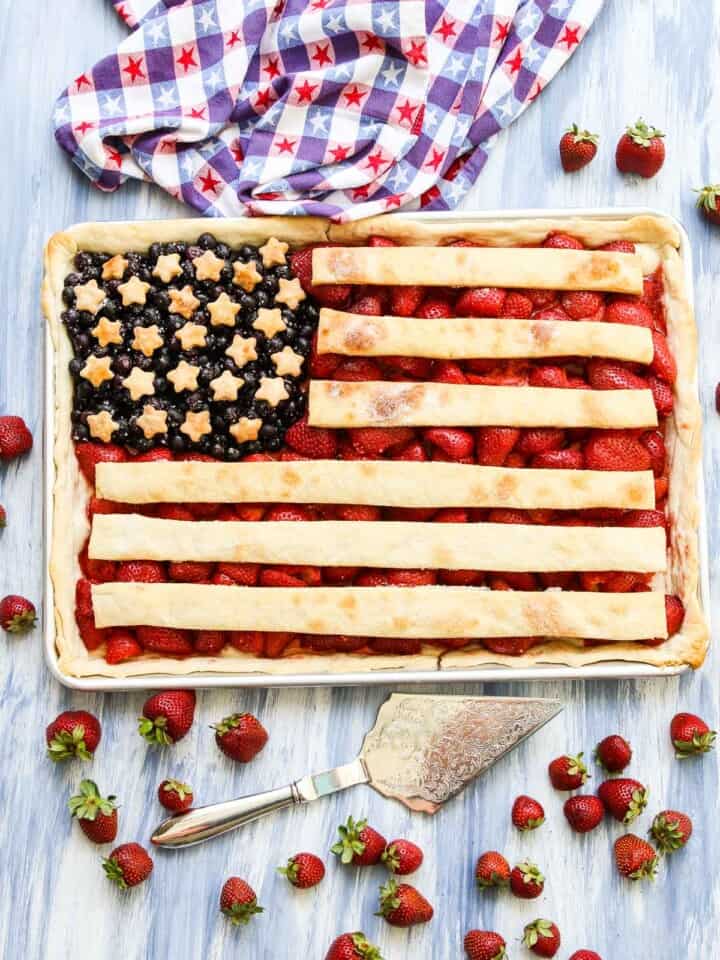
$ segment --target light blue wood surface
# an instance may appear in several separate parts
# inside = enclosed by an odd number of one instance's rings
[[[716,957],[720,905],[717,761],[675,762],[668,739],[668,720],[681,707],[718,719],[717,651],[697,675],[655,682],[582,682],[502,686],[502,693],[560,696],[566,712],[432,820],[410,814],[364,788],[312,808],[282,814],[223,840],[175,855],[158,852],[152,880],[127,896],[113,891],[100,870],[99,853],[71,824],[64,804],[84,773],[122,799],[120,839],[145,841],[161,812],[155,797],[158,782],[169,774],[190,780],[201,802],[268,787],[353,757],[387,690],[378,689],[202,693],[193,732],[173,750],[151,752],[133,731],[143,695],[90,696],[69,693],[52,680],[43,663],[40,630],[25,639],[0,639],[2,770],[0,774],[0,954],[7,959],[100,957],[153,958],[321,958],[335,934],[360,927],[382,946],[387,960],[460,958],[463,931],[475,925],[498,930],[507,938],[511,957],[530,956],[519,943],[524,923],[540,915],[557,921],[564,935],[559,960],[586,945],[608,960]],[[717,124],[720,2],[610,0],[582,49],[508,135],[502,135],[466,208],[650,205],[680,216],[689,229],[694,250],[702,402],[706,418],[705,458],[711,558],[717,555],[720,430],[712,398],[720,370],[716,290],[720,238],[695,215],[691,187],[720,177],[720,129]],[[184,210],[154,188],[130,185],[115,195],[100,195],[61,155],[51,137],[49,115],[55,93],[125,35],[122,27],[102,0],[35,0],[34,4],[0,0],[3,135],[0,204],[6,228],[0,258],[0,412],[23,414],[38,439],[42,428],[42,322],[38,305],[41,247],[50,233],[78,220],[179,216]],[[651,888],[632,888],[614,873],[610,846],[621,828],[607,824],[585,839],[570,834],[544,770],[549,758],[566,751],[591,750],[598,738],[617,729],[630,737],[636,750],[632,772],[651,786],[651,808],[676,807],[694,815],[697,835]],[[318,891],[293,892],[273,869],[299,848],[327,854],[337,822],[350,813],[365,815],[388,836],[408,835],[425,847],[426,861],[415,882],[437,907],[434,923],[410,933],[394,931],[373,915],[383,870],[342,871],[332,862]],[[15,591],[39,599],[43,582],[41,443],[28,460],[0,469],[0,500],[8,509],[9,525],[0,538],[0,595]],[[536,902],[478,895],[471,882],[474,857],[488,847],[537,860],[547,874],[546,894]],[[57,712],[68,707],[93,709],[104,723],[104,740],[93,765],[53,768],[43,753],[43,727]],[[619,177],[613,165],[614,144],[624,125],[641,114],[667,132],[668,161],[659,177],[647,183]],[[235,767],[216,751],[208,724],[239,708],[257,713],[271,733],[270,745],[248,768]],[[229,874],[241,874],[255,886],[266,912],[245,931],[233,931],[217,914],[218,889]],[[602,134],[600,154],[588,171],[563,176],[555,154],[560,132],[574,120]],[[512,798],[527,791],[545,803],[549,823],[529,838],[512,831],[508,817]],[[715,621],[719,622],[716,564],[711,564]]]

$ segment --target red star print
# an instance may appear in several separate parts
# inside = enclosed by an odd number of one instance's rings
[[[195,119],[205,119],[204,114],[206,107],[202,107],[200,108],[191,108],[189,116]]]
[[[86,121],[85,121],[75,126],[74,130],[80,133],[81,136],[84,136],[87,131],[93,128],[94,124]]]
[[[328,0],[315,0],[311,5],[311,9],[322,9],[326,7]]]
[[[580,43],[579,33],[581,28],[579,26],[572,29],[566,25],[563,36],[561,36],[558,42],[561,43],[565,43],[569,49],[573,46]]]
[[[125,4],[121,4],[115,8],[118,14],[123,20],[127,22],[129,18],[129,14],[125,8]]]
[[[237,141],[230,146],[230,151],[232,154],[234,160],[238,163],[242,163],[244,156],[242,149],[239,143]]]
[[[142,56],[135,59],[130,55],[127,66],[123,68],[123,72],[127,73],[134,84],[136,79],[146,79],[142,69]]]
[[[278,150],[278,154],[287,153],[292,155],[293,151],[296,141],[289,141],[286,136],[283,140],[276,144]]]
[[[352,195],[353,199],[368,199],[369,187],[370,186],[366,185],[365,186],[359,187],[352,190]]]
[[[379,50],[381,51],[385,48],[382,40],[374,34],[366,33],[365,38],[360,44],[369,52],[373,50]]]
[[[214,194],[217,192],[216,187],[220,186],[221,180],[213,178],[211,170],[205,175],[200,177],[201,190],[204,192],[210,191]]]
[[[406,52],[406,57],[414,66],[418,66],[423,61],[427,62],[426,50],[425,45],[425,41],[411,41],[410,48]]]
[[[361,99],[366,96],[366,93],[361,91],[355,86],[353,90],[343,94],[343,95],[347,101],[347,105],[360,106]]]
[[[510,68],[511,74],[519,72],[523,62],[523,58],[521,50],[519,46],[518,46],[512,59],[508,59],[507,63]]]
[[[237,43],[242,43],[241,38],[238,31],[232,31],[230,36],[226,42],[226,43],[229,48],[233,48]]]
[[[381,168],[387,165],[387,161],[385,160],[381,149],[378,149],[376,153],[368,155],[366,166],[371,167],[373,172],[376,176]]]
[[[441,195],[439,190],[435,185],[427,191],[421,194],[421,206],[426,206],[436,199],[440,198]]]
[[[443,160],[445,155],[444,152],[439,151],[433,148],[432,154],[432,158],[426,162],[425,166],[432,167],[436,172]]]
[[[510,31],[510,22],[509,20],[505,22],[496,24],[497,33],[493,39],[493,43],[504,43],[508,36]]]
[[[535,84],[528,97],[528,102],[532,102],[538,97],[541,92],[543,88],[539,80]]]
[[[456,36],[455,25],[455,21],[453,21],[448,18],[443,17],[442,21],[435,31],[437,33],[441,34],[443,41],[447,41],[451,37]]]
[[[263,67],[263,71],[266,72],[269,78],[272,79],[276,77],[279,77],[281,72],[278,63],[279,58],[275,57],[268,60],[267,66]]]
[[[297,104],[300,104],[304,102],[312,103],[312,97],[314,90],[318,88],[318,84],[311,85],[306,79],[303,84],[296,87],[296,92],[298,96]]]
[[[328,54],[330,47],[329,43],[324,46],[319,45],[317,46],[315,52],[310,59],[318,64],[318,66],[322,66],[326,64],[332,64],[332,59]]]
[[[409,99],[402,105],[397,105],[395,109],[398,111],[400,120],[412,124],[415,108],[411,107]]]
[[[328,152],[333,156],[335,162],[339,162],[344,161],[347,157],[349,153],[350,148],[339,145]]]
[[[186,49],[183,46],[181,55],[177,60],[178,65],[182,66],[186,74],[190,66],[199,66],[193,57],[194,49],[192,45]]]
[[[384,202],[386,209],[393,207],[399,207],[401,204],[401,197],[396,195],[386,197]]]
[[[175,151],[175,144],[173,140],[166,140],[168,139],[160,141],[160,151],[168,153]]]
[[[258,93],[257,99],[255,105],[255,109],[261,108],[266,109],[270,107],[273,102],[274,96],[274,92],[271,87],[267,87],[264,91]]]
[[[76,78],[74,82],[78,91],[82,88],[84,84],[89,87],[93,86],[85,73],[80,75],[80,76]]]
[[[108,159],[112,162],[115,163],[118,168],[121,168],[122,164],[122,155],[116,150],[111,148],[107,150]]]

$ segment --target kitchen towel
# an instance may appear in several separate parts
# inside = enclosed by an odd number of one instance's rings
[[[456,206],[482,171],[492,138],[532,103],[579,45],[602,6],[603,0],[260,0],[115,0],[113,5],[132,31],[113,53],[76,77],[58,99],[54,114],[56,140],[97,187],[111,192],[129,178],[152,181],[208,217],[273,214],[326,216],[336,220],[355,219],[398,209],[450,210]]]

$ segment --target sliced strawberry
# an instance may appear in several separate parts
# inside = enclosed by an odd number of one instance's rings
[[[178,582],[197,583],[210,583],[214,570],[214,565],[210,563],[191,561],[180,561],[168,563],[168,573],[170,580]]]
[[[569,384],[567,374],[564,368],[559,366],[545,364],[534,368],[530,371],[529,380],[529,385],[540,387],[566,388]]]
[[[359,574],[355,579],[355,586],[369,587],[384,586],[389,586],[388,572],[377,570],[366,570]]]
[[[287,575],[295,578],[301,581],[305,586],[319,586],[322,582],[322,575],[319,567],[311,565],[278,565],[273,568],[275,572]]]
[[[622,470],[626,471],[647,470],[651,467],[650,455],[645,447],[639,441],[625,432],[617,430],[599,431],[591,436],[585,446],[584,454],[586,468],[594,470]]]
[[[467,523],[469,518],[467,510],[460,508],[446,508],[437,511],[432,518],[433,522],[440,523]]]
[[[75,597],[75,604],[76,614],[80,616],[93,616],[92,594],[92,585],[90,581],[86,579],[80,579],[76,582]]]
[[[459,297],[456,303],[455,310],[459,316],[480,317],[496,317],[500,316],[505,300],[506,294],[503,289],[495,287],[479,287],[465,290]]]
[[[606,305],[604,320],[607,322],[620,323],[653,328],[653,316],[651,310],[644,304],[636,300],[627,300],[619,298]]]
[[[142,654],[144,650],[138,641],[134,632],[124,629],[113,629],[108,632],[105,659],[108,664],[114,665],[129,660]]]
[[[522,430],[522,435],[517,444],[518,451],[526,455],[531,456],[553,450],[560,450],[565,442],[565,431],[558,428],[531,428]]]
[[[300,282],[305,292],[313,295],[323,306],[341,308],[346,304],[352,292],[352,286],[340,284],[326,285],[312,285],[312,258],[313,250],[320,246],[333,246],[329,244],[317,244],[300,249],[290,254],[290,265],[293,272]]]
[[[452,383],[464,384],[468,382],[465,375],[459,365],[452,361],[437,361],[433,366],[432,379],[435,382]]]
[[[245,522],[259,521],[264,518],[267,511],[266,505],[260,504],[255,504],[247,503],[245,504],[238,504],[235,511],[237,520]]]
[[[674,383],[677,377],[677,367],[674,357],[671,352],[666,338],[659,332],[653,331],[652,336],[654,352],[651,368],[658,378],[670,384]]]
[[[95,626],[94,616],[90,615],[76,614],[76,621],[80,637],[87,650],[93,651],[99,648],[102,644],[106,642],[108,631],[104,629],[100,629]]]
[[[354,448],[359,452],[367,456],[377,457],[382,455],[385,451],[397,446],[403,446],[411,442],[415,435],[412,429],[404,427],[386,428],[366,427],[349,429],[347,434]]]
[[[301,641],[302,647],[318,653],[332,652],[349,653],[357,651],[366,645],[366,638],[362,637],[357,637],[334,635],[304,635]]]
[[[531,465],[534,468],[553,469],[583,469],[585,465],[585,458],[581,450],[573,448],[559,450],[551,450],[537,455],[532,458]]]
[[[396,655],[414,655],[419,654],[422,650],[422,640],[414,638],[404,637],[397,637],[395,638],[374,638],[369,641],[369,645],[372,651],[377,654]]]
[[[568,234],[560,232],[553,232],[548,235],[542,243],[542,247],[556,249],[577,250],[581,250],[585,249],[584,244],[579,240]]]
[[[224,631],[214,630],[201,630],[194,633],[193,644],[196,653],[201,655],[212,656],[218,655],[222,650],[225,644],[226,637]]]
[[[346,585],[352,582],[358,572],[359,568],[352,566],[333,566],[323,568],[323,578],[328,584],[335,585]]]
[[[269,587],[305,587],[306,583],[299,577],[274,568],[267,568],[262,570],[259,576],[259,582],[260,586]]]
[[[501,310],[499,316],[506,318],[528,319],[531,317],[534,307],[533,301],[526,295],[518,291],[509,291],[506,296]]]
[[[684,606],[680,598],[674,595],[666,595],[665,600],[667,627],[669,636],[673,636],[681,629],[684,619],[685,613]]]
[[[476,430],[476,456],[478,464],[489,466],[500,466],[504,465],[508,456],[519,439],[522,432],[517,428],[511,427],[487,427]]]
[[[493,586],[494,581],[498,578],[506,583],[512,590],[527,591],[535,591],[538,587],[537,579],[533,573],[525,572],[514,572],[497,572],[490,576],[490,585]]]
[[[665,381],[651,375],[648,379],[648,383],[653,395],[653,399],[659,416],[667,417],[672,413],[674,401],[674,396],[671,388]]]
[[[591,359],[587,365],[589,383],[592,389],[599,390],[630,389],[648,389],[648,383],[645,379],[631,371],[621,363],[598,359]]]
[[[126,561],[119,563],[116,576],[119,582],[129,582],[160,583],[168,581],[164,565],[156,561],[142,560],[140,561]]]
[[[264,639],[263,652],[266,657],[275,659],[283,655],[283,654],[293,638],[294,634],[287,632],[270,632],[265,634]]]
[[[314,511],[309,506],[285,505],[280,504],[272,507],[268,510],[265,516],[265,521],[310,521],[316,519]]]
[[[598,249],[603,251],[614,252],[627,253],[631,254],[635,253],[635,245],[632,241],[626,240],[616,240],[607,243],[599,247]]]
[[[150,626],[138,626],[137,631],[137,638],[146,651],[168,656],[190,656],[193,652],[193,647],[189,631],[171,628]]]
[[[398,461],[423,462],[428,459],[426,452],[423,446],[420,442],[416,441],[401,447],[392,448],[391,459]]]
[[[507,508],[495,508],[489,511],[487,518],[488,522],[497,523],[526,524],[526,517],[523,511]]]
[[[336,509],[336,516],[338,520],[349,521],[376,521],[381,519],[381,511],[379,507],[368,505],[339,505]]]
[[[664,511],[647,509],[645,510],[639,510],[625,511],[622,524],[631,527],[642,527],[661,526],[666,527],[667,523],[667,519]]]
[[[335,431],[328,429],[312,427],[308,425],[308,418],[307,414],[290,426],[285,435],[286,442],[295,451],[313,459],[334,459],[337,452],[337,439]]]
[[[453,428],[436,427],[424,430],[423,434],[425,441],[438,447],[453,460],[459,460],[471,456],[474,448],[474,437],[469,431]]]
[[[416,312],[417,317],[425,319],[439,319],[451,317],[453,315],[453,311],[449,301],[442,297],[435,295],[431,295],[425,299]]]
[[[382,371],[378,364],[371,360],[364,358],[351,358],[342,360],[340,364],[334,370],[334,379],[347,382],[362,382],[382,379]]]
[[[570,589],[575,574],[571,572],[555,572],[553,573],[539,573],[538,576],[542,584],[545,588],[554,587],[564,589]]]
[[[239,651],[257,656],[262,655],[264,644],[264,635],[258,631],[227,631],[227,640],[230,645]]]
[[[389,584],[401,587],[414,587],[432,585],[436,583],[436,574],[433,570],[401,569],[392,569],[387,571],[387,579]]]
[[[561,295],[561,306],[572,320],[585,320],[589,319],[598,320],[602,319],[602,314],[604,307],[604,299],[601,294],[590,291],[572,291]]]
[[[425,289],[420,286],[409,285],[411,286],[395,287],[391,288],[390,293],[390,311],[393,316],[409,317],[415,315],[425,295]]]
[[[187,504],[187,508],[191,513],[194,519],[203,520],[211,520],[216,518],[221,506],[219,503],[205,503],[200,502],[196,503],[191,503]]]
[[[541,638],[537,637],[498,637],[496,638],[483,638],[481,642],[490,651],[499,655],[512,656],[521,656],[534,646],[541,642]]]
[[[453,586],[471,586],[481,584],[484,576],[482,572],[473,570],[440,570],[438,573],[438,579],[443,584]]]
[[[181,505],[182,504],[162,503],[156,505],[155,516],[162,519],[182,521],[191,521],[195,519],[194,515],[188,508]]]

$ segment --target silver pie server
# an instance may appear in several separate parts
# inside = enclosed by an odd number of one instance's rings
[[[397,799],[413,810],[432,814],[500,758],[554,717],[563,708],[558,700],[500,697],[483,697],[395,693],[380,708],[375,724],[365,737],[359,756],[350,763],[297,781],[281,788],[189,810],[168,818],[156,828],[150,840],[157,846],[177,848],[199,843],[230,831],[283,808],[309,802],[359,784],[368,784],[385,797]]]

